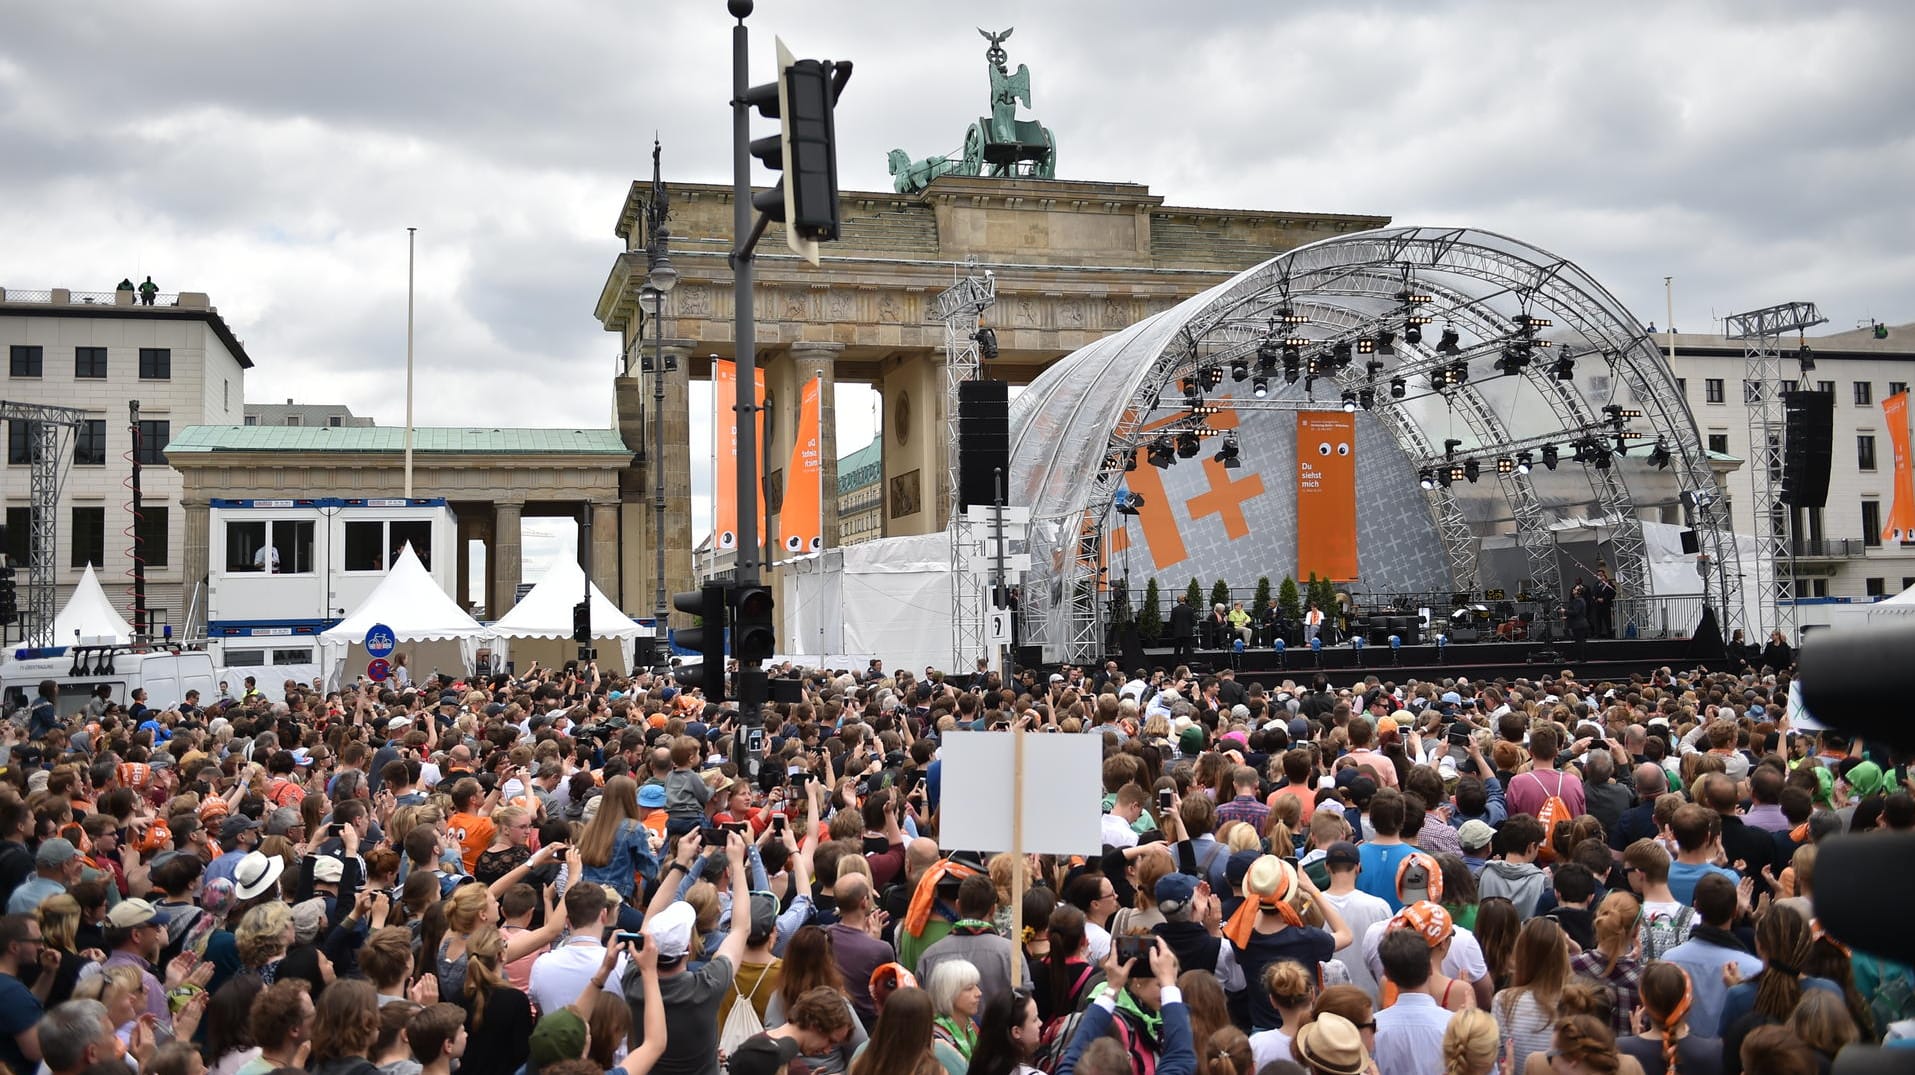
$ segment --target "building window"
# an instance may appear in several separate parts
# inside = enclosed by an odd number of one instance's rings
[[[169,380],[171,375],[171,354],[169,348],[139,348],[138,377],[144,380]]]
[[[314,571],[312,559],[314,521],[279,520],[250,522],[228,522],[226,534],[226,572],[267,572],[281,574],[305,574]]]
[[[349,571],[382,571],[390,567],[404,547],[410,544],[423,565],[431,569],[431,523],[427,521],[392,521],[348,522],[345,527],[345,569]]]
[[[1808,596],[1818,598],[1825,598],[1829,597],[1828,588],[1828,580],[1824,578],[1817,578],[1809,580],[1805,580],[1808,584],[1806,588],[1798,584],[1797,597]]]
[[[1899,394],[1905,394],[1908,390],[1908,382],[1890,381],[1887,387],[1887,395],[1891,396]]]
[[[1901,591],[1906,591],[1915,587],[1915,577],[1904,576],[1901,580]]]
[[[1723,404],[1725,400],[1725,384],[1723,378],[1706,378],[1705,383],[1705,402],[1712,404]]]
[[[83,379],[103,379],[107,377],[107,349],[103,347],[75,347],[75,377]]]
[[[91,564],[98,567],[103,565],[105,546],[105,510],[103,506],[96,507],[74,506],[71,512],[71,549],[70,566],[79,570]]]
[[[42,377],[44,350],[40,345],[10,345],[10,377]]]
[[[1712,453],[1724,455],[1729,454],[1729,439],[1727,433],[1709,433],[1707,437],[1707,450]]]
[[[1872,382],[1866,381],[1855,381],[1853,385],[1854,404],[1858,406],[1872,406]]]
[[[245,415],[243,419],[243,426],[256,426],[258,423],[258,419],[256,415]]]
[[[9,465],[24,465],[32,462],[36,451],[36,438],[34,434],[34,423],[20,420],[9,420],[8,425],[8,450],[7,461]]]
[[[1874,471],[1876,467],[1876,442],[1873,434],[1857,434],[1857,457],[1858,469],[1864,471]]]
[[[328,427],[343,427],[343,417],[335,415],[328,418]]]
[[[137,522],[136,532],[140,545],[140,558],[148,567],[163,567],[168,564],[169,552],[169,509],[164,506],[155,506],[142,504]]]
[[[1861,505],[1861,514],[1862,538],[1864,546],[1870,548],[1880,547],[1882,526],[1880,515],[1880,502],[1876,500],[1862,500]]]
[[[163,466],[168,465],[163,451],[170,440],[170,422],[166,420],[141,420],[138,424],[139,443],[136,458],[142,466]]]
[[[230,380],[222,379],[222,410],[230,410]]]
[[[6,507],[5,516],[6,533],[3,551],[7,557],[9,563],[17,568],[23,568],[30,565],[32,533],[32,509],[28,507],[11,507]]]
[[[1865,594],[1870,597],[1881,597],[1886,596],[1885,578],[1870,577],[1865,579]]]
[[[1745,379],[1743,383],[1744,404],[1760,404],[1764,398],[1762,381]]]
[[[301,420],[299,415],[295,414],[290,414],[285,417],[284,424],[289,427],[297,427],[301,425]]]
[[[106,424],[105,419],[89,419],[82,421],[76,433],[74,452],[74,464],[81,466],[105,466],[107,453]]]

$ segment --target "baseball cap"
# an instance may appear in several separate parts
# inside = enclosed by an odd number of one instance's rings
[[[1408,928],[1419,934],[1430,947],[1434,948],[1452,935],[1454,926],[1452,918],[1448,911],[1438,904],[1424,899],[1406,905],[1391,921],[1391,928]]]
[[[1440,702],[1445,705],[1460,705],[1463,700],[1461,695],[1455,691],[1450,691],[1443,693],[1440,697]]]
[[[219,838],[222,845],[232,844],[243,833],[259,828],[258,822],[243,815],[233,815],[228,817],[222,822],[219,832]]]
[[[77,848],[67,839],[55,837],[42,841],[35,855],[35,862],[37,866],[47,867],[64,865],[79,855]]]
[[[403,731],[411,726],[411,722],[408,718],[400,716],[401,717],[394,717],[387,721],[386,728],[389,732]]]
[[[1458,778],[1459,773],[1456,761],[1451,755],[1445,754],[1438,761],[1437,770],[1440,778],[1446,781]]]
[[[1417,851],[1408,856],[1399,864],[1396,877],[1396,890],[1400,901],[1406,904],[1422,900],[1440,900],[1443,889],[1440,866],[1432,856]]]
[[[304,767],[311,766],[314,762],[310,752],[307,748],[301,747],[291,751],[295,764],[300,767]]]
[[[679,900],[653,916],[650,923],[650,933],[658,949],[660,959],[667,962],[674,962],[683,958],[689,948],[689,944],[696,917],[696,910],[688,903]]]
[[[313,867],[313,879],[317,882],[338,884],[343,878],[343,864],[340,859],[326,855],[322,855],[315,859]]]
[[[1176,914],[1189,905],[1197,890],[1197,879],[1187,874],[1173,873],[1162,876],[1155,884],[1153,894],[1159,909],[1166,915]]]
[[[1489,847],[1493,841],[1494,829],[1482,819],[1472,819],[1467,821],[1459,828],[1458,835],[1461,846],[1467,850],[1476,850]]]
[[[537,1071],[546,1066],[564,1061],[581,1059],[585,1051],[587,1038],[586,1024],[568,1006],[541,1017],[529,1039],[529,1051],[528,1070]]]
[[[1361,860],[1359,850],[1353,842],[1340,840],[1331,844],[1326,851],[1325,860],[1327,864],[1336,865],[1359,865]]]
[[[129,929],[148,924],[163,925],[168,922],[170,915],[144,899],[130,898],[117,903],[108,914],[107,921],[110,926],[119,929]]]

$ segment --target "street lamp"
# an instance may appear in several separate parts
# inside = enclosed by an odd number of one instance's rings
[[[668,198],[660,169],[660,147],[655,139],[652,195],[646,212],[651,239],[647,246],[648,270],[642,294],[649,294],[653,304],[654,345],[653,378],[653,449],[651,465],[654,481],[655,625],[655,658],[661,665],[669,661],[669,644],[665,541],[666,501],[663,465],[664,442],[662,416],[664,408],[666,363],[663,348],[663,307],[665,298],[676,286],[680,275],[669,259],[668,248],[670,233],[665,224],[668,213]]]

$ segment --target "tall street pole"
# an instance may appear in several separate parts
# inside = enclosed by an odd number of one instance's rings
[[[414,378],[414,275],[416,227],[408,227],[408,285],[406,351],[406,373],[403,496],[410,500],[413,496],[413,450],[414,428],[413,396]]]
[[[753,10],[752,0],[729,0],[728,10],[737,20],[732,32],[733,78],[734,237],[736,245],[732,259],[735,303],[737,454],[738,537],[735,579],[738,585],[757,585],[760,580],[760,542],[757,503],[758,480],[755,373],[755,313],[753,297],[753,259],[747,243],[752,231],[752,191],[750,179],[748,76],[749,40],[744,20]]]

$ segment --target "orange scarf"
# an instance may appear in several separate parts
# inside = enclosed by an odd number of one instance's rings
[[[921,936],[930,916],[936,900],[936,890],[939,880],[947,876],[961,880],[977,873],[974,868],[947,860],[939,860],[928,868],[915,887],[902,925],[906,932],[915,937]]]
[[[1285,899],[1288,891],[1246,898],[1226,924],[1223,931],[1225,937],[1239,950],[1246,947],[1252,934],[1255,922],[1260,912],[1265,911],[1276,914],[1289,926],[1298,927],[1305,925],[1300,915]]]

